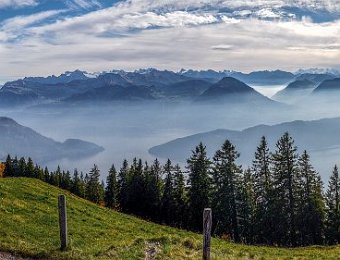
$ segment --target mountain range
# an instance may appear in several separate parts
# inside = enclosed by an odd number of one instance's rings
[[[272,125],[259,125],[239,131],[234,130],[220,129],[188,136],[176,139],[149,149],[149,153],[157,157],[166,158],[176,161],[183,162],[190,157],[191,153],[195,146],[202,142],[207,146],[208,155],[212,157],[215,151],[219,149],[227,138],[234,144],[241,155],[241,163],[247,164],[251,163],[258,144],[262,136],[266,136],[269,146],[271,150],[275,149],[276,142],[283,133],[288,131],[295,140],[300,152],[305,149],[314,153],[318,152],[335,151],[339,153],[340,147],[340,118],[332,118],[310,121],[295,121]]]
[[[30,106],[35,105],[57,103],[67,104],[97,102],[132,101],[153,101],[157,100],[168,101],[214,102],[218,99],[219,103],[226,104],[236,103],[263,104],[276,103],[254,90],[251,86],[262,85],[273,85],[277,84],[288,85],[285,89],[276,94],[272,99],[285,103],[294,103],[301,98],[326,87],[321,83],[338,85],[337,81],[332,83],[331,80],[335,80],[337,76],[329,73],[321,74],[310,73],[296,74],[284,71],[255,71],[247,74],[233,71],[225,71],[219,72],[211,70],[204,71],[184,70],[177,72],[152,69],[146,69],[129,72],[120,70],[102,73],[97,75],[78,70],[64,73],[59,76],[37,77],[29,77],[5,83],[0,90],[0,107]]]
[[[0,157],[2,160],[6,158],[7,154],[20,157],[22,156],[27,157],[29,156],[36,161],[40,163],[44,163],[48,161],[60,160],[65,158],[69,159],[82,158],[92,156],[104,150],[103,148],[95,144],[77,139],[68,139],[64,142],[58,142],[50,138],[43,136],[30,128],[21,125],[12,119],[5,117],[0,117],[0,133],[1,131],[0,140],[1,145],[0,148]]]

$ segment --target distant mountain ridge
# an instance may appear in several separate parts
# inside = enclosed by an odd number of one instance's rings
[[[103,148],[95,144],[77,139],[69,139],[62,143],[41,135],[30,128],[22,126],[12,119],[5,117],[0,117],[0,133],[1,131],[0,140],[1,145],[0,148],[0,158],[4,159],[8,153],[14,156],[19,156],[31,157],[38,162],[44,162],[63,159],[64,158],[82,158],[94,155],[104,150]]]
[[[183,75],[195,78],[204,79],[209,79],[216,82],[220,80],[225,77],[232,77],[251,85],[272,85],[285,84],[292,80],[295,76],[293,73],[280,70],[271,71],[267,70],[261,71],[256,71],[248,73],[244,73],[235,71],[229,71],[227,70],[223,71],[205,70],[207,71],[181,70],[179,73]]]
[[[174,161],[183,162],[191,155],[192,149],[201,142],[207,146],[208,156],[213,156],[215,151],[220,148],[224,141],[228,139],[235,145],[237,150],[241,153],[241,163],[248,164],[252,162],[256,148],[262,136],[266,136],[268,142],[271,150],[275,149],[276,142],[283,133],[288,131],[295,140],[298,147],[302,150],[306,149],[310,152],[331,151],[334,149],[340,150],[340,122],[340,118],[331,118],[309,121],[301,121],[301,120],[271,125],[259,125],[238,131],[225,129],[219,129],[208,132],[200,133],[172,140],[166,143],[155,146],[149,149],[149,153],[157,157],[165,158],[169,158]]]
[[[340,76],[339,78],[331,79],[323,81],[313,92],[314,94],[330,91],[334,93],[335,92],[339,92],[340,94]]]
[[[216,84],[228,77],[231,85],[231,78],[238,81],[239,86],[261,84],[265,85],[276,84],[287,84],[291,83],[295,80],[309,80],[315,84],[319,84],[326,80],[333,79],[335,75],[325,74],[312,74],[308,73],[295,75],[294,73],[279,70],[271,71],[257,71],[249,73],[244,73],[233,71],[220,71],[208,70],[204,71],[184,70],[177,72],[165,70],[159,70],[150,68],[138,70],[131,72],[120,70],[96,74],[90,74],[84,71],[77,70],[72,72],[66,72],[58,76],[38,77],[28,77],[14,81],[8,82],[0,89],[0,106],[5,108],[9,107],[39,105],[39,104],[83,102],[138,101],[164,100],[179,101],[193,101],[205,99],[215,91],[225,94],[233,92],[231,87],[227,90],[224,88],[218,88]],[[247,89],[247,91],[252,100],[261,98],[261,94],[257,92],[249,86],[246,88],[240,88],[236,90],[240,93]],[[249,99],[238,101],[243,102],[249,101]],[[271,101],[270,100],[262,97],[263,100]]]
[[[64,73],[59,76],[51,75],[53,76],[43,77],[26,77],[25,76],[24,81],[30,81],[45,84],[53,84],[64,83],[68,83],[75,80],[85,80],[91,77],[89,75],[87,72],[78,70],[76,70],[72,72],[68,71]]]

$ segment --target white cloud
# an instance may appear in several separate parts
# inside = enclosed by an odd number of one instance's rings
[[[87,9],[91,8],[96,7],[100,8],[102,6],[100,2],[96,0],[67,0],[66,3],[67,6],[71,8],[76,9],[80,8]]]
[[[336,21],[318,24],[307,18],[301,21],[280,19],[282,15],[276,8],[284,5],[307,6],[308,1],[311,5],[307,8],[326,9],[333,12],[339,11],[339,0],[328,1],[276,0],[271,1],[191,0],[131,0],[118,3],[112,7],[96,11],[77,17],[59,18],[56,22],[41,24],[39,22],[57,13],[41,13],[33,16],[19,17],[6,21],[0,25],[0,52],[1,56],[0,71],[12,76],[55,74],[66,70],[79,69],[98,71],[113,68],[134,69],[142,67],[157,67],[166,69],[195,68],[200,69],[211,68],[220,70],[231,69],[248,71],[255,69],[284,69],[295,70],[302,67],[339,67],[340,21]],[[235,9],[234,16],[219,10],[227,6]],[[257,17],[271,18],[267,21],[257,19]],[[23,36],[13,42],[17,35]]]
[[[212,24],[201,26],[184,26],[142,31],[138,33],[128,34],[123,37],[98,37],[94,34],[88,34],[79,30],[69,28],[58,35],[53,44],[47,42],[41,37],[28,38],[19,45],[7,45],[1,52],[3,62],[0,65],[0,71],[9,73],[9,76],[13,76],[12,72],[21,73],[17,76],[58,73],[64,71],[78,68],[93,71],[107,70],[111,68],[134,69],[142,67],[154,67],[177,70],[183,67],[201,69],[211,68],[220,70],[229,69],[248,71],[256,69],[274,69],[278,68],[292,70],[304,67],[339,67],[340,53],[337,48],[340,42],[340,21],[321,25],[308,22],[279,22],[248,19],[250,20],[241,20],[237,23],[228,23]],[[305,34],[304,29],[315,31],[317,33],[311,35]]]
[[[16,8],[28,6],[33,6],[37,4],[37,1],[35,0],[0,0],[0,9],[3,8],[8,8],[8,7],[12,8]]]
[[[33,14],[34,15],[21,16],[17,16],[13,18],[8,19],[0,23],[0,42],[3,41],[13,40],[13,39],[24,36],[26,32],[27,27],[31,25],[33,25],[42,21],[46,19],[57,15],[65,11],[63,10],[49,10],[51,11],[46,11]]]

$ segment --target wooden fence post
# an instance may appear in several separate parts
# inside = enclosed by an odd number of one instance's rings
[[[65,250],[67,247],[68,242],[67,239],[67,220],[66,203],[66,199],[65,195],[59,195],[58,200],[59,218],[60,237],[61,246],[60,248],[61,250]]]
[[[205,208],[203,214],[203,260],[210,260],[210,251],[211,237],[212,219],[212,210],[209,208]]]

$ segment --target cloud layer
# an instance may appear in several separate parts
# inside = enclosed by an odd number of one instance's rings
[[[37,4],[37,1],[35,0],[0,0],[0,8],[18,8],[28,6],[33,6]]]
[[[255,69],[274,69],[279,68],[293,70],[304,67],[339,67],[340,49],[340,0],[312,0],[308,1],[278,0],[267,1],[195,0],[180,1],[168,0],[138,0],[122,1],[104,9],[99,1],[76,0],[68,3],[70,8],[88,8],[95,7],[101,9],[80,15],[69,15],[69,9],[41,11],[32,15],[12,17],[0,23],[0,54],[3,61],[0,65],[1,74],[13,77],[28,75],[42,75],[61,72],[65,70],[80,68],[95,71],[117,68],[132,69],[143,67],[155,67],[171,69],[192,68],[234,69],[247,71]]]

